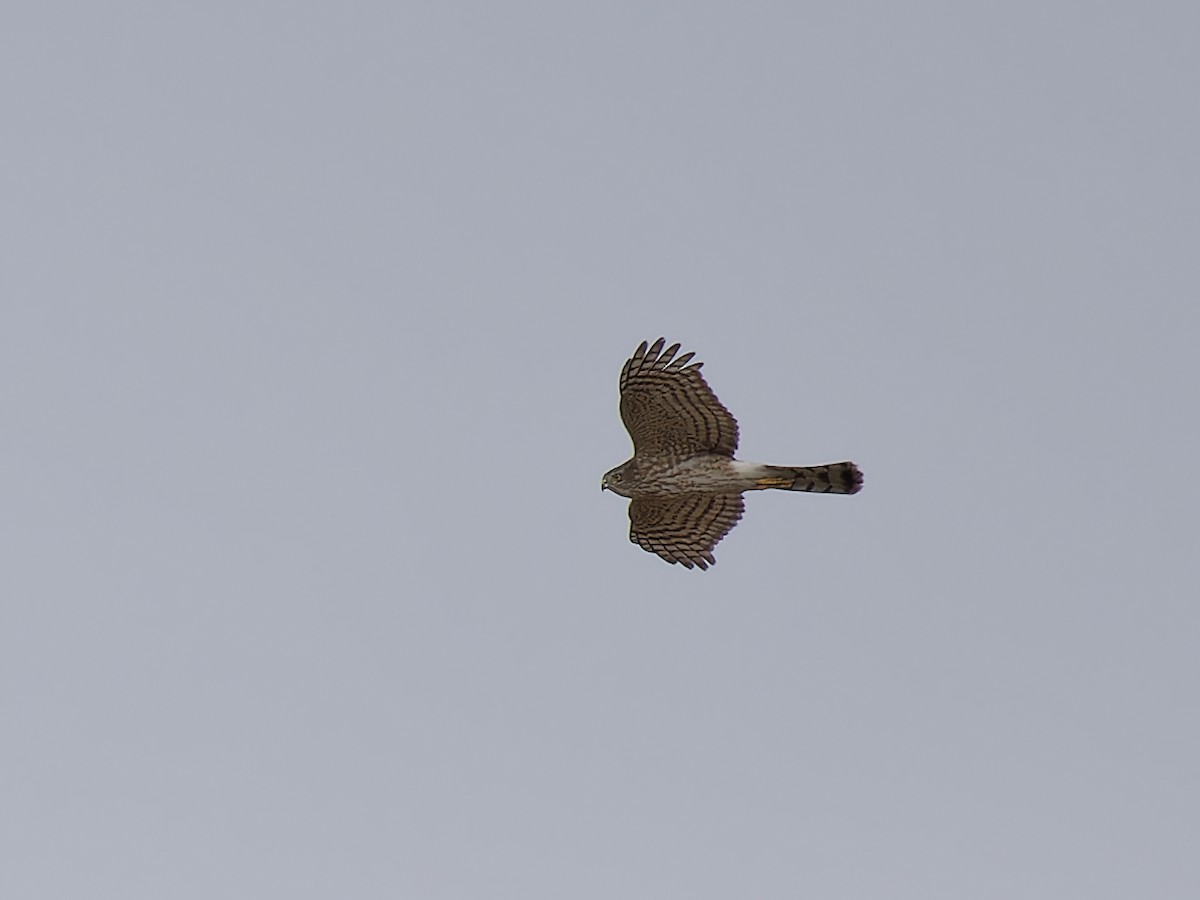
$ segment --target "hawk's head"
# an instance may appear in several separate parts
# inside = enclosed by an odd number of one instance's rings
[[[632,459],[606,473],[602,478],[602,490],[610,490],[622,496],[631,497],[635,482],[636,474],[633,469],[633,461]]]

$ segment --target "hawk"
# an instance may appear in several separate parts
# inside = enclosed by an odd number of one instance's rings
[[[702,570],[715,563],[712,550],[743,516],[743,491],[769,489],[844,494],[858,493],[864,479],[852,461],[807,467],[780,467],[734,460],[738,439],[738,423],[707,385],[691,352],[678,356],[679,343],[665,349],[663,337],[650,345],[644,341],[622,368],[620,379],[620,414],[634,445],[634,457],[603,475],[602,487],[629,499],[630,540],[668,562]]]

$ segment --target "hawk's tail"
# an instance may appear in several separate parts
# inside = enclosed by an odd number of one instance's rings
[[[825,465],[805,467],[762,466],[756,480],[758,488],[765,489],[773,488],[785,490],[843,494],[855,494],[862,488],[863,476],[855,464],[847,461]]]

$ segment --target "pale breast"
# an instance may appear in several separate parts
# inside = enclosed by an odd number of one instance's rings
[[[644,463],[638,486],[639,492],[668,494],[741,490],[744,477],[736,473],[729,457],[708,454],[691,457],[683,461],[651,460]]]

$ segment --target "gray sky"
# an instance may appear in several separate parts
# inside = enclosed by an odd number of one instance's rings
[[[985,3],[7,4],[1,17],[0,550],[0,894],[7,898],[920,898],[1183,898],[1200,896],[1200,570],[1197,519],[1200,245],[1200,7],[1193,3]],[[625,502],[597,490],[600,475],[630,451],[616,412],[618,367],[641,340],[662,334],[698,352],[711,385],[741,421],[743,458],[789,465],[855,459],[867,476],[857,497],[757,494],[707,574],[670,566],[628,544]]]

